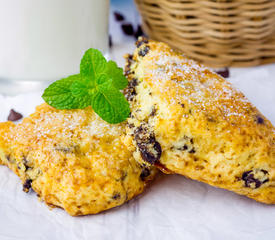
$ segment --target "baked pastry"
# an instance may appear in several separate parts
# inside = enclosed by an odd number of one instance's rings
[[[175,173],[219,187],[227,189],[265,203],[275,204],[275,129],[272,125],[245,97],[241,92],[235,89],[231,84],[209,69],[189,59],[180,53],[173,50],[167,45],[161,42],[149,41],[143,38],[137,41],[137,47],[132,55],[126,55],[127,61],[125,72],[129,80],[128,88],[124,92],[131,104],[131,116],[128,120],[128,136],[125,140],[127,144],[133,143],[136,147],[134,155],[136,160],[151,165],[156,165],[166,173]]]
[[[79,215],[94,214],[113,207],[118,206],[131,199],[142,192],[149,180],[153,178],[156,170],[144,167],[136,162],[128,148],[124,146],[121,140],[125,130],[125,123],[110,125],[102,120],[89,108],[82,110],[57,110],[43,103],[41,106],[37,107],[36,112],[16,126],[13,122],[0,123],[0,160],[11,169],[22,179],[24,192],[27,192],[31,187],[44,202],[49,205],[63,208],[71,215]]]

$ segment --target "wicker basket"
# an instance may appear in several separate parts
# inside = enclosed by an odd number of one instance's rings
[[[168,43],[173,47],[181,50],[187,55],[212,67],[217,67],[234,66],[239,67],[260,65],[261,64],[275,62],[275,0],[135,0],[143,20],[143,28],[150,38]]]

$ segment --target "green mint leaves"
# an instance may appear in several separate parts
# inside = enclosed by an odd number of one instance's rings
[[[105,121],[113,124],[122,122],[129,116],[130,112],[129,104],[120,90],[122,90],[127,86],[128,82],[123,73],[122,67],[120,69],[114,61],[107,61],[101,53],[101,52],[95,49],[88,49],[85,53],[81,61],[80,68],[80,74],[70,76],[52,83],[43,93],[42,97],[48,104],[57,109],[82,109],[91,106],[96,113]]]

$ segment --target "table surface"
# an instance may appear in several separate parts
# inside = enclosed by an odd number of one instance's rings
[[[199,182],[190,180],[178,175],[161,175],[147,191],[139,197],[120,207],[94,216],[76,217],[71,217],[60,209],[49,210],[45,204],[38,201],[34,193],[26,194],[22,191],[22,186],[17,176],[4,166],[0,166],[0,240],[23,239],[35,240],[40,239],[128,239],[229,239],[274,239],[275,233],[275,207],[259,203],[247,198],[222,189],[218,189]],[[250,68],[231,69],[229,81],[243,92],[274,125],[275,123],[275,64]],[[10,109],[13,108],[26,116],[33,112],[36,105],[42,103],[41,91],[10,97],[0,96],[1,109],[0,114],[0,121],[5,121]],[[134,39],[121,36],[114,39],[114,45],[111,51],[111,57],[121,65],[123,65],[123,53],[132,52]],[[111,33],[117,36],[120,29],[113,21]],[[134,12],[132,16],[136,16]]]

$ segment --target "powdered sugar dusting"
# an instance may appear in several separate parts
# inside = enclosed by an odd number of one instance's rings
[[[162,92],[163,96],[166,96],[167,103],[174,105],[180,102],[186,102],[195,107],[194,111],[209,112],[218,114],[228,120],[234,120],[234,118],[245,118],[246,114],[250,111],[252,106],[242,93],[232,87],[230,83],[225,80],[209,69],[181,55],[177,54],[170,50],[170,48],[161,46],[155,51],[151,51],[147,59],[153,59],[153,61],[146,61],[144,68],[143,66],[144,78]]]
[[[100,138],[104,136],[120,136],[122,131],[122,125],[112,125],[105,122],[89,108],[82,110],[56,110],[48,106],[42,104],[43,108],[39,109],[30,117],[25,119],[22,123],[17,125],[13,131],[13,134],[5,133],[7,138],[11,138],[14,142],[28,143],[34,143],[38,145],[45,145],[45,143],[52,145],[59,144],[57,145],[71,146],[80,139],[91,138],[95,137]]]

